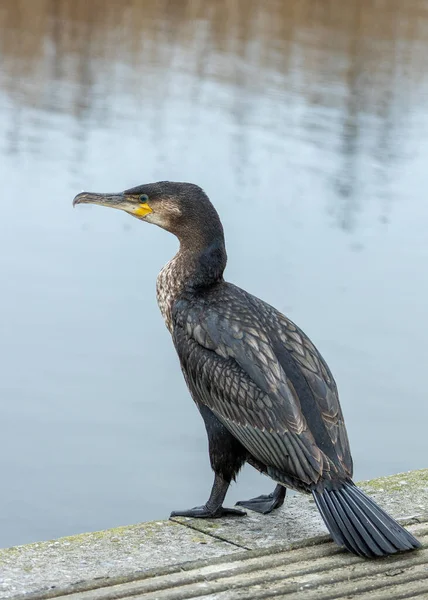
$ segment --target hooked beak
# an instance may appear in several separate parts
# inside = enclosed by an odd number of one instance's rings
[[[138,197],[127,196],[125,193],[109,194],[82,192],[75,197],[73,201],[73,206],[80,204],[94,204],[119,209],[139,218],[143,217],[152,212],[152,210],[146,201],[146,203],[141,203]]]

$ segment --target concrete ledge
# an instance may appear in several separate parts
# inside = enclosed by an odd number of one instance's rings
[[[268,515],[262,515],[249,511],[246,519],[229,519],[215,520],[176,518],[172,520],[186,525],[208,535],[214,535],[221,539],[245,549],[267,548],[273,545],[281,545],[328,533],[311,496],[297,494],[286,498],[283,508]],[[426,469],[358,483],[362,489],[372,496],[384,509],[396,518],[409,519],[428,510],[428,469]]]
[[[420,583],[422,592],[428,594],[423,586],[428,582],[428,549],[376,561],[364,561],[341,550],[330,541],[317,510],[309,497],[298,495],[287,499],[283,508],[270,515],[248,514],[247,518],[214,520],[178,519],[148,523],[0,550],[0,598],[17,600],[22,598],[38,600],[66,595],[71,599],[87,600],[134,597],[151,599],[200,597],[218,599],[282,596],[297,590],[293,575],[298,573],[305,591],[315,590],[316,580],[324,588],[330,579],[340,581],[340,586],[346,591],[345,581],[354,575],[361,583],[365,577],[373,580],[366,585],[384,582],[380,588],[403,585],[412,591],[413,596],[404,596],[397,587],[397,598],[416,597],[419,592],[413,585],[413,581]],[[359,484],[395,517],[410,524],[409,529],[428,543],[428,469],[373,480]],[[399,565],[397,577],[385,574],[391,568],[380,565]],[[315,598],[325,598],[318,591]],[[343,597],[335,593],[326,597]]]

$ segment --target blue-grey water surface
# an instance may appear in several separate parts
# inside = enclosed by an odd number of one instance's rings
[[[164,517],[172,510],[204,503],[212,482],[204,426],[187,392],[168,333],[155,301],[155,275],[178,247],[173,236],[119,212],[90,206],[72,210],[72,197],[81,190],[116,191],[159,179],[192,181],[204,187],[221,214],[226,231],[229,259],[227,278],[278,307],[300,325],[319,347],[337,378],[353,452],[357,480],[427,466],[428,201],[428,1],[250,0],[167,1],[5,0],[0,8],[0,332],[0,547]],[[273,483],[247,467],[228,495],[228,503],[271,490]]]

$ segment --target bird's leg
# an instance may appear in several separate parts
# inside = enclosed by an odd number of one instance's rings
[[[236,509],[228,508],[224,508],[222,504],[228,490],[230,483],[222,478],[219,474],[215,474],[214,482],[210,496],[205,505],[182,511],[173,511],[170,516],[171,517],[179,516],[199,518],[217,518],[225,516],[245,516],[246,512]]]
[[[286,492],[286,488],[280,484],[278,484],[273,492],[267,495],[261,495],[247,501],[239,501],[235,504],[263,514],[267,514],[271,512],[275,509],[281,507],[284,502]]]
[[[198,405],[199,409],[204,420],[207,432],[209,445],[209,451],[211,466],[215,474],[215,478],[210,496],[205,505],[182,511],[173,511],[170,517],[177,516],[204,518],[217,518],[225,516],[246,516],[245,512],[237,509],[225,508],[222,505],[231,481],[236,475],[245,461],[247,452],[241,445],[215,416],[209,408],[203,405]]]

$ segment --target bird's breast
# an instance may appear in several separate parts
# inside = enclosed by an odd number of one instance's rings
[[[176,256],[170,261],[168,262],[158,275],[156,288],[157,294],[157,300],[160,311],[167,327],[170,332],[172,331],[172,307],[184,284],[184,277]]]

